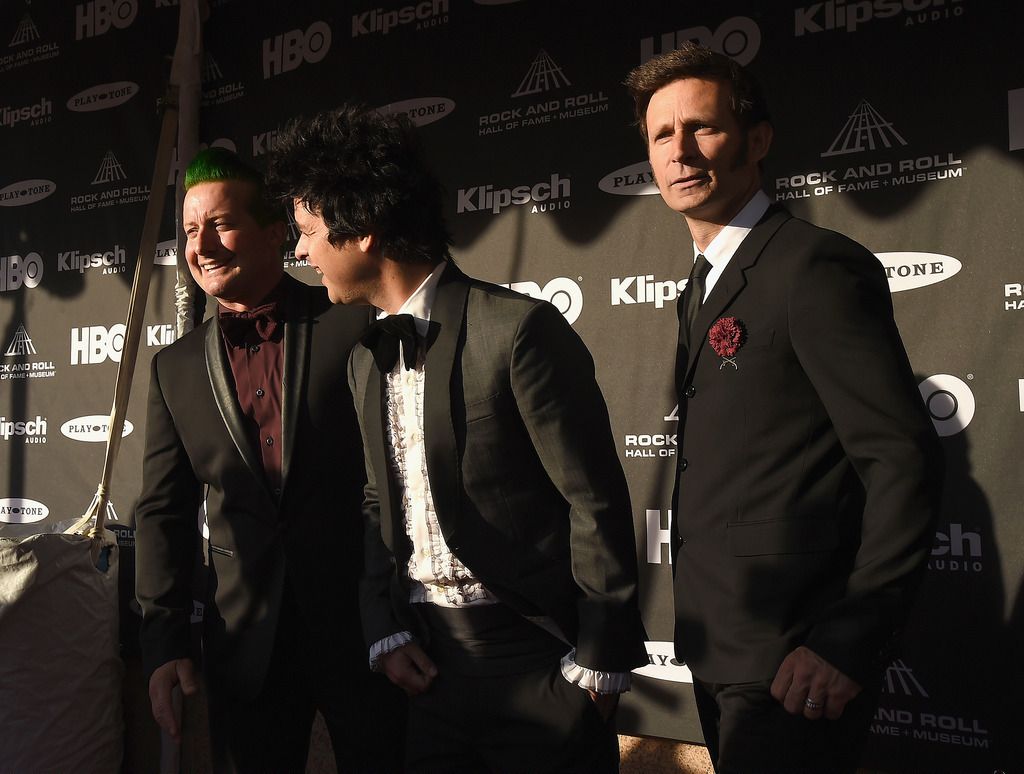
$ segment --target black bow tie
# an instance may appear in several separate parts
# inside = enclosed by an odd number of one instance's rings
[[[373,323],[362,337],[361,343],[372,351],[375,362],[380,372],[386,374],[391,372],[397,363],[400,343],[404,354],[404,369],[415,369],[419,344],[419,340],[413,316],[409,314],[390,315]]]
[[[277,302],[272,302],[261,306],[249,311],[237,312],[221,312],[220,317],[220,323],[222,330],[230,343],[235,346],[243,346],[250,331],[255,330],[258,336],[265,341],[271,340],[278,329],[280,322],[280,311]]]

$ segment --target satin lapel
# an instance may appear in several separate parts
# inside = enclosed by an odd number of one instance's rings
[[[284,371],[283,375],[281,420],[282,424],[282,491],[287,483],[291,461],[294,451],[294,442],[300,404],[306,392],[307,364],[312,328],[310,312],[310,293],[297,283],[291,290],[292,298],[284,333]]]
[[[445,539],[451,544],[452,536],[458,524],[460,512],[461,471],[452,412],[453,400],[461,400],[462,386],[454,382],[462,376],[456,369],[456,360],[463,332],[469,288],[468,278],[453,264],[448,264],[440,280],[431,313],[431,322],[439,325],[438,335],[428,352],[425,366],[424,435],[428,473],[434,504]]]
[[[401,525],[395,525],[394,520],[399,512],[393,504],[390,469],[385,448],[384,429],[387,419],[383,409],[384,380],[368,353],[362,359],[363,367],[368,373],[362,408],[362,419],[367,437],[371,469],[375,472],[380,518],[380,526],[382,541],[394,552],[398,552],[394,542],[394,534],[402,529]]]
[[[266,480],[261,461],[257,456],[246,433],[242,413],[237,401],[230,367],[218,322],[214,319],[208,322],[205,337],[205,356],[208,375],[215,400],[225,425],[240,455],[256,479],[266,486]]]
[[[780,207],[772,206],[743,241],[714,286],[710,295],[699,310],[693,328],[685,381],[690,379],[700,352],[707,343],[707,335],[711,326],[747,284],[745,272],[756,263],[770,239],[791,215]]]

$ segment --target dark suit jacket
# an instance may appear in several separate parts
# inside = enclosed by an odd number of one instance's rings
[[[843,236],[810,225],[773,206],[738,248],[698,315],[689,352],[682,350],[677,360],[677,387],[680,398],[680,445],[674,506],[676,652],[703,681],[734,683],[772,678],[785,655],[797,645],[806,645],[854,679],[867,681],[885,667],[888,647],[906,614],[912,589],[924,566],[938,509],[942,455],[894,321],[890,295],[882,267],[870,252]],[[748,332],[732,368],[708,344],[708,330],[722,317],[738,317]]]
[[[143,657],[147,673],[171,659],[190,656],[189,618],[192,611],[192,577],[200,541],[196,517],[205,495],[209,528],[210,583],[204,625],[204,655],[207,674],[239,695],[255,695],[261,687],[273,647],[286,575],[305,625],[338,657],[365,671],[365,655],[358,623],[356,581],[362,569],[360,502],[364,471],[356,421],[345,376],[348,353],[369,320],[365,310],[332,307],[323,288],[312,288],[289,278],[292,287],[285,324],[282,411],[282,491],[279,498],[270,490],[260,458],[248,436],[234,390],[233,378],[216,316],[158,353],[152,363],[142,490],[136,513],[137,595],[143,610]]]
[[[449,548],[497,597],[523,615],[553,623],[566,641],[577,646],[576,662],[593,670],[626,671],[646,661],[637,597],[636,547],[628,490],[612,438],[607,410],[595,379],[593,362],[584,344],[553,306],[466,276],[449,263],[440,280],[430,322],[439,329],[426,357],[424,427],[429,479],[439,522]],[[362,609],[367,642],[372,643],[398,631],[419,629],[409,609],[405,569],[410,550],[390,476],[383,432],[383,383],[369,351],[360,346],[352,350],[350,378],[364,441],[368,479],[365,502],[367,569],[362,585]]]

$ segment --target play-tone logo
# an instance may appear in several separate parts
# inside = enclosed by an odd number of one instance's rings
[[[49,515],[49,508],[41,502],[26,498],[0,498],[0,521],[10,524],[27,524],[42,521]]]
[[[53,181],[42,179],[30,179],[12,183],[0,190],[0,206],[9,207],[16,207],[36,203],[48,197],[58,189]]]
[[[424,0],[421,2],[407,5],[396,10],[387,10],[380,8],[356,14],[351,17],[353,38],[376,33],[387,35],[398,26],[415,24],[415,29],[420,30],[448,23],[449,0]]]
[[[93,112],[116,107],[127,102],[139,92],[140,88],[138,84],[130,81],[118,81],[94,86],[79,92],[68,99],[66,105],[69,110],[77,112]]]
[[[875,254],[884,267],[891,292],[898,292],[923,287],[941,282],[957,274],[962,268],[961,262],[953,257],[939,254],[916,252],[886,252]]]
[[[966,11],[960,0],[865,0],[847,3],[843,0],[828,0],[794,9],[794,33],[796,37],[825,31],[840,30],[850,33],[856,32],[863,25],[878,19],[889,19],[904,14],[903,26],[909,27],[925,23],[961,17]]]
[[[0,292],[15,291],[22,287],[29,288],[36,288],[41,282],[44,271],[44,265],[41,256],[35,252],[29,252],[23,257],[19,255],[0,256]]]
[[[660,193],[649,162],[645,160],[616,170],[605,175],[598,183],[599,189],[609,194],[622,195],[650,195]]]
[[[159,242],[156,246],[154,261],[155,265],[168,266],[177,266],[177,239],[170,239]]]
[[[61,427],[61,433],[66,437],[73,440],[92,443],[101,443],[106,442],[110,427],[110,415],[87,415],[66,421]],[[126,437],[132,433],[134,429],[133,424],[125,418],[121,437]]]
[[[503,284],[504,287],[531,297],[547,301],[556,307],[569,324],[573,324],[579,317],[583,309],[584,301],[582,290],[577,282],[567,277],[556,277],[548,281],[542,289],[538,283],[530,281],[522,281]]]
[[[957,377],[946,374],[940,374],[927,378],[919,387],[920,393],[929,412],[938,435],[944,437],[954,435],[965,429],[973,418],[976,406],[974,395],[967,384]]]
[[[441,97],[423,97],[386,104],[376,110],[385,115],[405,113],[415,126],[423,126],[441,120],[455,111],[455,102],[449,98]]]
[[[661,680],[679,683],[693,683],[693,677],[685,663],[676,661],[673,642],[655,641],[647,641],[648,664],[632,670],[634,674]]]
[[[105,34],[113,27],[119,29],[125,29],[133,23],[137,15],[138,9],[137,0],[96,0],[75,7],[75,33],[76,41]]]
[[[294,29],[262,41],[262,56],[263,78],[266,79],[295,70],[304,63],[314,64],[322,61],[330,50],[332,39],[331,27],[324,21],[315,21],[306,30]]]
[[[705,26],[696,26],[678,30],[665,32],[660,35],[660,50],[655,51],[655,40],[653,36],[640,39],[640,64],[645,63],[656,55],[669,52],[678,48],[685,42],[692,41],[730,57],[742,65],[748,65],[758,53],[761,42],[761,31],[753,19],[743,16],[737,16],[724,20],[714,31]]]

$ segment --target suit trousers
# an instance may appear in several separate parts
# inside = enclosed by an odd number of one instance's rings
[[[801,715],[791,715],[770,693],[771,680],[746,683],[724,684],[705,683],[695,677],[693,685],[698,712],[709,754],[718,774],[853,774],[856,770],[878,702],[878,690],[864,689],[848,704],[840,718],[809,720]]]
[[[428,691],[409,700],[407,770],[418,774],[458,772],[618,772],[618,740],[613,721],[604,721],[586,691],[568,682],[560,672],[560,660],[570,647],[502,604],[453,609],[417,604],[429,638],[426,648],[439,670]]]
[[[213,771],[234,774],[305,774],[312,726],[316,711],[322,714],[331,739],[338,772],[400,772],[404,749],[405,696],[383,676],[370,673],[363,649],[352,652],[328,652],[300,621],[291,592],[286,592],[271,662],[262,691],[253,699],[243,699],[217,683],[216,675],[206,675]]]

